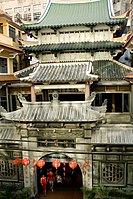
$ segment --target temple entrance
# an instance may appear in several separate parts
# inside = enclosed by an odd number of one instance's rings
[[[42,176],[43,175],[47,177],[48,179],[48,175],[49,171],[52,171],[54,174],[55,179],[54,184],[54,192],[60,191],[60,194],[62,190],[63,191],[68,190],[66,191],[80,190],[80,189],[82,186],[82,174],[79,165],[74,169],[70,168],[69,163],[72,159],[67,156],[63,154],[52,153],[41,158],[42,159],[45,161],[45,165],[41,168],[37,168],[38,189],[38,191],[40,195],[43,191],[40,181],[40,179]],[[57,158],[60,162],[60,166],[56,169],[52,164],[54,160],[57,160]],[[47,194],[49,195],[51,194],[50,187],[49,183],[47,183]]]

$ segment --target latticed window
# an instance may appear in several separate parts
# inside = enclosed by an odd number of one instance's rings
[[[122,180],[123,176],[123,166],[122,168],[119,164],[115,163],[110,163],[112,164],[105,164],[103,168],[102,169],[103,177],[107,182],[112,183],[117,183]]]
[[[12,177],[16,175],[17,175],[17,169],[15,165],[14,166],[11,160],[0,160],[0,175],[4,177]]]

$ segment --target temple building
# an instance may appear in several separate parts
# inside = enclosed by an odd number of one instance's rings
[[[113,12],[113,8],[110,0],[93,0],[95,1],[62,3],[60,2],[49,3],[44,13],[38,22],[31,24],[25,24],[20,27],[31,36],[35,38],[35,42],[29,43],[22,41],[21,47],[31,62],[35,60],[34,64],[27,67],[14,73],[15,77],[21,81],[19,82],[10,84],[8,96],[14,95],[13,108],[8,111],[1,106],[0,112],[1,116],[0,133],[3,152],[7,160],[3,160],[3,153],[0,158],[0,179],[1,185],[7,183],[7,179],[12,183],[16,183],[17,185],[31,188],[31,196],[36,198],[40,190],[39,180],[42,173],[46,174],[49,169],[55,169],[52,163],[56,160],[60,160],[60,165],[56,168],[64,178],[64,184],[71,186],[74,180],[76,186],[83,187],[87,189],[101,185],[112,188],[130,189],[133,185],[133,159],[132,155],[133,151],[133,87],[131,82],[128,77],[133,72],[133,68],[117,61],[117,55],[124,52],[124,48],[125,40],[122,40],[122,33],[120,30],[126,28],[128,16],[126,15],[114,17]],[[28,159],[25,164],[17,166],[13,163],[14,158]],[[36,164],[40,159],[45,162],[40,171]],[[77,165],[72,171],[69,166],[70,161],[76,161]],[[73,172],[74,179],[70,177]]]

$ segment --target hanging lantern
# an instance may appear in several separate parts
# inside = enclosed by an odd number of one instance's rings
[[[28,158],[24,158],[23,160],[22,158],[22,163],[24,166],[28,166],[30,163],[30,159]]]
[[[42,159],[41,159],[37,161],[36,165],[40,168],[42,168],[45,164],[44,160]]]
[[[12,162],[14,165],[19,166],[21,163],[21,159],[17,157],[17,158],[12,161]]]
[[[77,162],[75,160],[71,160],[69,163],[70,168],[75,169],[77,166]]]
[[[55,159],[57,160],[55,160],[52,162],[52,166],[56,168],[57,170],[59,166],[60,168],[60,164],[61,164],[59,160]]]

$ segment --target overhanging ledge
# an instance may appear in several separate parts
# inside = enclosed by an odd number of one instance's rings
[[[59,84],[57,85],[35,85],[35,88],[36,90],[41,89],[85,89],[85,84]]]

